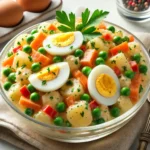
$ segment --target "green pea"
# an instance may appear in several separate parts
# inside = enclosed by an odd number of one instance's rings
[[[100,51],[99,55],[97,55],[105,60],[108,58],[108,53],[105,51]]]
[[[36,72],[40,70],[41,68],[41,67],[40,63],[33,63],[31,67],[31,70],[34,72]]]
[[[38,52],[39,52],[44,55],[46,54],[46,50],[42,47],[41,46],[38,50]]]
[[[129,70],[125,71],[125,76],[131,79],[134,77],[135,73],[133,71]]]
[[[33,29],[31,32],[32,35],[38,32],[38,30],[37,29]]]
[[[57,126],[62,126],[64,122],[63,118],[61,117],[56,117],[54,120],[54,124]]]
[[[87,76],[89,75],[92,70],[90,67],[86,66],[82,68],[82,73]]]
[[[6,91],[8,91],[12,85],[12,83],[8,81],[6,81],[3,86]]]
[[[32,35],[31,35],[26,38],[26,42],[29,44],[34,40],[34,36]]]
[[[56,110],[59,112],[64,112],[66,109],[66,104],[63,102],[59,102],[56,106]]]
[[[64,59],[60,56],[55,56],[53,59],[54,64],[55,63],[62,62],[63,60]]]
[[[95,125],[101,124],[105,122],[104,118],[100,117],[99,119],[94,120],[92,124]]]
[[[140,54],[135,54],[132,56],[132,60],[135,60],[138,64],[140,62],[141,56]]]
[[[130,94],[130,89],[127,87],[123,87],[121,90],[121,95],[125,96],[129,96]]]
[[[117,44],[121,44],[122,42],[122,41],[121,37],[117,36],[116,35],[113,39],[113,42]]]
[[[143,92],[143,86],[141,84],[139,88],[139,93]]]
[[[28,84],[28,87],[27,85],[28,90],[32,93],[36,91],[36,90],[33,86],[32,84]]]
[[[115,27],[113,26],[109,26],[108,29],[110,31],[113,33],[115,33]]]
[[[40,95],[36,92],[35,92],[30,95],[30,99],[35,102],[39,101],[40,99]]]
[[[142,65],[142,63],[139,67],[140,74],[141,73],[146,74],[148,70],[147,66],[146,65]]]
[[[111,115],[114,117],[118,117],[120,114],[120,109],[117,107],[113,107],[110,111]]]
[[[34,114],[34,110],[30,108],[26,108],[25,110],[25,114],[29,115],[27,116],[32,116]]]
[[[84,54],[82,50],[81,49],[77,49],[74,54],[76,58],[77,57],[81,57],[79,58],[83,57],[83,53]]]
[[[89,95],[90,94],[85,93],[83,94],[82,94],[80,98],[81,100],[85,100],[85,101],[89,102],[91,99]]]
[[[10,68],[4,68],[3,71],[3,75],[7,77],[12,71]]]
[[[125,36],[121,39],[123,40],[121,41],[126,42],[124,41],[129,42],[129,37]]]
[[[23,51],[29,54],[33,51],[32,50],[31,46],[27,45],[23,47]]]
[[[97,65],[105,64],[105,62],[103,58],[99,57],[98,57],[95,62],[96,66]]]
[[[7,55],[9,57],[13,55],[13,52],[8,52]]]
[[[13,72],[9,74],[8,79],[10,82],[15,82],[16,78],[16,73]]]
[[[92,110],[92,116],[95,118],[99,118],[101,114],[101,112],[100,108],[96,108]]]

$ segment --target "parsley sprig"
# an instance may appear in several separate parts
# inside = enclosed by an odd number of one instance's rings
[[[91,14],[90,10],[87,7],[86,9],[83,13],[82,11],[82,22],[80,24],[76,25],[76,18],[75,14],[71,12],[68,16],[65,11],[56,11],[56,18],[59,23],[61,23],[61,24],[58,28],[59,30],[63,32],[80,31],[82,32],[86,40],[88,38],[93,38],[101,35],[100,32],[96,32],[96,25],[98,25],[109,13],[109,12],[97,9]]]

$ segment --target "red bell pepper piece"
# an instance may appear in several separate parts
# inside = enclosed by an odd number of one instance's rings
[[[91,109],[93,109],[99,106],[99,104],[95,101],[97,100],[94,100],[90,102],[89,105]]]
[[[22,46],[19,46],[17,47],[12,50],[14,52],[12,53],[16,53],[23,48],[22,47]]]
[[[80,49],[84,51],[86,51],[87,47],[86,49],[86,45],[81,45]]]
[[[24,86],[20,88],[20,91],[23,96],[27,98],[29,98],[30,94],[30,92],[26,86],[25,84]]]
[[[138,70],[138,65],[136,61],[130,61],[130,65],[132,69],[134,72],[138,72],[139,68]]]
[[[116,65],[113,69],[117,76],[120,76],[121,75],[121,71]]]
[[[56,118],[55,117],[57,113],[58,112],[49,105],[48,105],[43,109],[43,113],[44,112],[52,118]]]
[[[103,35],[103,39],[107,41],[111,41],[112,39],[112,38],[111,34],[107,33]]]

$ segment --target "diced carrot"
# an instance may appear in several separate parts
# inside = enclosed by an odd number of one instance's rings
[[[141,82],[141,77],[140,73],[136,73],[134,77],[131,81],[130,90],[130,98],[133,103],[137,102],[137,101],[139,98],[139,90]]]
[[[119,53],[117,52],[121,52],[125,53],[129,51],[129,47],[127,42],[124,42],[116,46],[111,49],[110,50],[111,55],[113,56],[117,54]]]
[[[25,96],[21,96],[19,102],[19,104],[27,108],[30,108],[36,110],[34,111],[38,111],[42,108],[41,107],[40,105],[33,102],[29,99],[24,97]]]
[[[129,42],[133,42],[134,41],[134,37],[135,36],[131,35],[129,37]]]
[[[99,26],[97,27],[100,29],[105,29],[106,31],[107,28],[104,22],[101,22]]]
[[[89,104],[90,108],[93,109],[101,105],[99,104],[98,104],[96,100],[92,100]]]
[[[74,77],[80,81],[80,82],[83,86],[86,91],[87,89],[87,77],[79,70],[75,70],[73,73],[73,77]]]
[[[19,47],[15,47],[12,51],[14,52],[12,53],[16,53],[20,50],[22,50],[22,46],[17,46]]]
[[[51,24],[47,27],[47,30],[51,30],[56,31],[57,29],[57,27],[55,25]]]
[[[52,63],[52,56],[51,58],[44,55],[38,52],[39,51],[32,50],[32,51],[31,55],[34,62],[38,62],[41,63],[41,64],[43,67],[48,65]]]
[[[84,66],[94,67],[95,65],[95,61],[98,55],[98,52],[96,50],[90,49],[88,50],[86,50],[83,57],[80,62],[81,62],[81,65]]]
[[[45,33],[41,32],[36,36],[38,37],[34,37],[36,38],[31,42],[30,46],[35,50],[36,50],[40,47],[42,47],[42,44],[44,40],[47,36]]]
[[[65,100],[66,103],[68,107],[74,104],[75,100],[74,101],[74,96],[70,95],[72,96],[68,96]]]
[[[12,66],[15,55],[14,53],[13,55],[12,55],[6,59],[2,62],[3,67],[8,66]]]

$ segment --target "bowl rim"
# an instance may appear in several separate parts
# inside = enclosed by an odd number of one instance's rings
[[[118,117],[106,122],[102,124],[85,127],[64,127],[53,125],[49,125],[36,120],[34,118],[30,117],[19,110],[9,99],[6,95],[1,82],[0,83],[0,93],[5,101],[14,111],[25,119],[26,119],[43,127],[45,127],[54,130],[72,131],[89,131],[97,129],[101,129],[113,126],[120,123],[125,119],[126,119],[131,115],[135,113],[136,114],[138,110],[142,107],[146,100],[148,93],[150,89],[150,79],[147,85],[143,94],[136,104],[130,109],[126,112]],[[2,65],[1,67],[2,57],[3,53],[6,51],[8,46],[13,44],[11,43],[15,41],[15,40],[18,35],[22,34],[27,33],[33,29],[34,28],[38,27],[39,24],[49,22],[47,23],[53,22],[57,19],[51,19],[53,20],[48,20],[34,25],[26,29],[19,33],[14,37],[5,45],[0,53],[0,73],[1,71]],[[127,30],[120,26],[105,20],[106,24],[109,24],[114,26],[120,29],[128,34],[133,35],[137,42],[140,43],[142,50],[142,51],[146,58],[149,65],[147,66],[150,66],[150,63],[149,54],[142,42],[133,34]],[[147,69],[150,70],[150,67]]]

